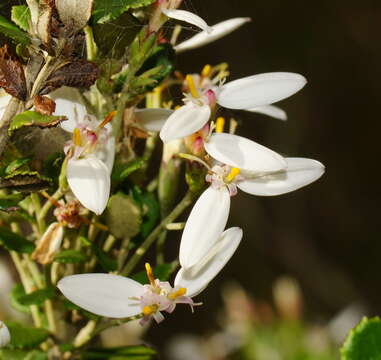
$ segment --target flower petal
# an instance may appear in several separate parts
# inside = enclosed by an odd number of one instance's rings
[[[315,160],[302,158],[286,158],[287,165],[287,170],[279,173],[267,175],[259,178],[240,182],[236,185],[243,191],[254,195],[265,196],[275,196],[291,192],[305,186],[317,180],[323,175],[325,168],[323,164]]]
[[[274,118],[277,119],[285,121],[287,120],[287,116],[286,112],[282,109],[276,106],[272,105],[264,105],[251,109],[247,109],[246,111],[258,113],[266,115]]]
[[[203,30],[207,32],[211,32],[212,31],[212,27],[208,26],[208,25],[202,18],[195,14],[191,12],[183,10],[171,9],[171,10],[162,8],[162,11],[167,17],[178,20],[183,21],[196,26]]]
[[[187,40],[175,46],[175,50],[179,53],[185,51],[201,47],[217,40],[234,31],[246,23],[251,21],[251,18],[247,17],[241,17],[239,18],[235,18],[229,19],[219,23],[212,26],[212,30],[210,33],[203,31],[199,33]]]
[[[102,146],[99,146],[95,154],[96,157],[104,162],[108,169],[109,173],[110,174],[111,174],[114,162],[115,154],[115,138],[112,133],[112,127],[110,123],[105,126],[106,132],[107,130],[108,138],[106,144],[102,144]]]
[[[210,117],[211,113],[210,107],[207,105],[199,106],[194,104],[190,102],[177,110],[173,112],[173,114],[169,116],[162,129],[161,128],[160,136],[163,142],[167,142],[188,136],[194,133],[202,128],[208,121]]]
[[[235,135],[224,133],[216,133],[211,135],[211,136],[204,146],[209,155],[221,163],[244,170],[257,173],[280,171],[286,168],[287,164],[283,157],[271,150],[257,143],[246,138]]]
[[[108,201],[110,190],[110,177],[108,169],[104,162],[94,157],[89,157],[81,159],[69,159],[67,167],[67,178],[69,186],[74,194],[84,207],[85,207],[99,215],[104,211]]]
[[[1,348],[5,346],[9,343],[11,339],[9,330],[5,324],[1,321],[0,322],[0,348]]]
[[[0,119],[1,119],[5,111],[8,104],[12,97],[12,96],[5,93],[5,90],[3,97],[1,94],[3,93],[1,90],[0,95]]]
[[[234,109],[249,109],[271,104],[286,98],[294,94],[303,88],[306,83],[306,79],[301,74],[282,72],[267,73],[260,74],[243,78],[227,83],[223,85],[217,98],[217,102],[224,107]]]
[[[136,315],[141,312],[139,301],[130,298],[139,298],[142,294],[144,290],[143,285],[131,279],[117,275],[93,273],[85,274],[73,275],[65,277],[58,282],[57,286],[66,298],[78,306],[97,315],[113,318],[123,318]]]
[[[65,131],[72,132],[79,122],[83,121],[83,120],[87,114],[87,109],[83,104],[79,93],[77,89],[67,87],[63,87],[49,94],[49,96],[55,101],[56,105],[56,109],[53,115],[67,116],[68,120],[61,123],[61,126]]]
[[[174,111],[169,109],[159,108],[148,108],[144,109],[136,109],[134,113],[135,117],[139,123],[147,130],[153,132],[159,132],[168,118]]]
[[[193,297],[200,293],[209,283],[222,269],[231,258],[238,247],[243,235],[242,229],[235,227],[223,232],[218,242],[212,250],[214,253],[206,263],[200,268],[196,269],[192,268],[188,270],[181,268],[177,274],[175,281],[175,286],[185,287],[187,289],[186,296]]]
[[[198,199],[193,208],[186,223],[181,240],[179,257],[181,266],[187,269],[199,263],[213,247],[219,239],[227,223],[230,207],[230,196],[228,191],[225,186],[221,189],[216,189],[209,187]]]

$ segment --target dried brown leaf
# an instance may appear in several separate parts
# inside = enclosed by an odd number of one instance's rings
[[[56,103],[51,99],[45,96],[39,96],[39,95],[34,98],[34,106],[36,111],[44,115],[52,115],[55,111],[56,107]]]
[[[11,53],[9,48],[6,43],[4,46],[0,48],[0,85],[6,92],[15,97],[25,102],[27,95],[26,81],[23,67],[21,63],[18,58]]]

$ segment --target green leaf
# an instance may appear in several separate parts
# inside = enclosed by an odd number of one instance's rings
[[[99,318],[99,316],[87,311],[83,309],[71,302],[66,299],[64,299],[63,303],[64,307],[68,310],[75,310],[77,311],[89,319],[94,320],[100,319]],[[64,346],[69,348],[71,346],[68,344]]]
[[[112,258],[98,246],[95,244],[93,244],[92,247],[95,255],[99,263],[104,270],[108,272],[117,270],[118,265],[116,260]]]
[[[57,126],[61,122],[68,119],[64,116],[44,115],[38,112],[34,111],[26,111],[17,115],[13,118],[8,131],[10,136],[14,131],[23,127],[36,126],[40,128],[47,128]]]
[[[140,208],[131,197],[120,192],[110,197],[105,214],[106,224],[113,235],[118,238],[131,238],[139,233],[142,221]]]
[[[4,246],[5,248],[9,250],[13,250],[20,253],[27,253],[29,254],[33,252],[35,248],[35,245],[31,242],[27,240],[23,237],[3,227],[0,227],[0,244]]]
[[[12,21],[18,25],[22,30],[27,31],[29,30],[29,24],[31,21],[31,14],[28,6],[24,5],[20,5],[16,6],[12,7],[11,17]]]
[[[17,43],[24,43],[22,44],[30,43],[30,39],[28,35],[28,34],[21,30],[16,26],[4,17],[0,15],[0,32],[2,33],[13,40]]]
[[[142,167],[145,163],[144,159],[137,159],[128,163],[125,168],[121,173],[120,176],[120,180],[122,180],[126,179],[129,175],[138,170]]]
[[[19,350],[4,349],[0,351],[0,360],[24,360],[28,353],[24,351],[20,350]]]
[[[155,278],[160,280],[163,281],[167,281],[171,275],[176,269],[178,265],[177,261],[173,263],[164,264],[160,264],[155,267],[154,267],[153,271]],[[136,281],[144,285],[148,283],[149,282],[145,271],[143,271],[133,275],[131,278]]]
[[[10,346],[17,348],[31,348],[37,346],[48,338],[49,334],[47,330],[41,328],[37,328],[29,327],[23,325],[15,322],[4,322],[8,328],[10,332],[11,338]]]
[[[20,298],[26,295],[24,288],[22,284],[16,284],[13,288],[10,294],[10,301],[13,308],[18,311],[25,313],[30,313],[30,308],[27,306],[20,304],[19,299]]]
[[[88,260],[88,256],[85,254],[77,250],[64,250],[60,252],[55,256],[54,261],[61,263],[74,263],[72,264],[85,262]]]
[[[153,349],[146,346],[127,346],[123,347],[104,349],[91,349],[83,353],[82,359],[87,360],[94,360],[98,359],[103,360],[152,360],[157,358],[157,352]]]
[[[369,319],[365,317],[355,328],[351,330],[344,343],[340,351],[342,360],[381,360],[381,321],[379,317]]]
[[[103,23],[108,22],[119,17],[123,13],[129,10],[145,6],[152,4],[156,0],[113,0],[112,2],[109,0],[95,0],[92,18],[93,23]]]
[[[11,211],[16,210],[20,207],[18,207],[18,203],[24,199],[25,195],[20,193],[16,193],[14,194],[4,195],[0,197],[0,210],[5,211]]]
[[[7,176],[0,179],[0,189],[4,188],[6,189],[24,192],[32,192],[41,190],[46,189],[51,185],[51,180],[35,171],[25,171],[19,170]]]
[[[10,175],[16,171],[17,170],[21,168],[29,162],[30,162],[31,159],[29,158],[21,158],[13,161],[5,168],[5,175]]]
[[[48,360],[48,356],[46,352],[43,352],[38,350],[34,350],[30,352],[29,352],[24,359],[25,360]]]
[[[55,295],[55,289],[51,287],[49,288],[37,290],[29,294],[26,294],[18,298],[18,302],[22,305],[26,306],[35,305],[39,305],[43,304],[45,300],[53,298]]]

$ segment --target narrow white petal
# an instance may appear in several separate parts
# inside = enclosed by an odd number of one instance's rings
[[[11,95],[6,94],[5,91],[0,91],[0,121],[5,111],[8,104],[12,97],[11,96]],[[4,95],[1,94],[4,92]]]
[[[145,109],[136,109],[134,113],[135,117],[139,123],[141,125],[147,130],[153,132],[159,132],[168,118],[174,111],[169,109],[159,108],[147,108]]]
[[[264,176],[256,179],[243,181],[237,184],[242,191],[255,195],[264,196],[275,196],[291,192],[305,186],[317,180],[323,175],[325,168],[323,164],[315,160],[300,158],[286,158],[287,165],[287,170],[274,174]]]
[[[213,247],[219,239],[227,223],[230,207],[230,196],[228,191],[225,187],[221,189],[216,189],[209,187],[200,197],[195,204],[186,223],[181,240],[179,257],[181,266],[187,269],[199,263]]]
[[[116,145],[115,144],[115,138],[112,133],[112,127],[110,123],[105,126],[106,132],[107,130],[108,136],[107,143],[103,145],[98,147],[98,149],[95,154],[96,157],[104,162],[108,169],[109,173],[110,174],[111,174],[114,162]]]
[[[0,348],[1,348],[7,345],[10,341],[11,340],[10,333],[6,325],[1,321],[0,322]]]
[[[234,109],[249,109],[271,104],[286,98],[294,94],[303,88],[306,84],[306,80],[301,74],[282,72],[267,73],[260,74],[243,78],[227,83],[223,85],[216,101],[223,107]]]
[[[162,9],[162,11],[167,17],[178,20],[183,21],[196,26],[203,30],[207,32],[211,32],[213,30],[212,29],[202,18],[195,14],[191,12],[183,10],[171,9],[172,10],[166,9]]]
[[[208,154],[221,163],[244,170],[257,173],[278,171],[286,168],[287,164],[283,157],[271,150],[255,142],[243,137],[225,133],[214,133],[204,145]]]
[[[107,274],[91,273],[87,274],[72,275],[65,277],[58,282],[57,286],[66,298],[78,306],[97,315],[113,318],[123,318],[136,315],[140,313],[141,309],[138,301],[130,298],[139,298],[142,294],[144,290],[143,286],[139,283],[131,279],[122,276]]]
[[[277,119],[285,121],[287,120],[287,116],[286,112],[282,109],[276,106],[272,105],[264,105],[255,108],[249,109],[245,109],[246,111],[258,113],[266,115],[274,118]]]
[[[187,40],[175,46],[175,50],[179,53],[185,51],[201,47],[217,40],[225,36],[234,31],[246,23],[251,21],[251,18],[245,17],[238,18],[229,19],[219,23],[212,26],[212,30],[209,34],[206,30],[199,33]]]
[[[74,194],[84,207],[85,207],[99,215],[104,211],[108,201],[110,190],[110,177],[108,169],[104,162],[94,157],[87,157],[89,158],[77,159],[69,159],[67,167],[67,178],[69,186]]]
[[[218,242],[212,250],[214,253],[212,257],[202,267],[197,270],[193,268],[186,270],[182,267],[177,274],[175,281],[175,285],[178,285],[187,289],[186,295],[192,297],[200,293],[217,275],[223,268],[233,255],[237,248],[242,238],[243,234],[242,229],[235,227],[227,230],[222,234]]]
[[[55,101],[56,105],[56,109],[53,115],[61,116],[65,116],[69,119],[61,123],[61,126],[65,131],[72,132],[79,122],[82,122],[87,114],[86,108],[83,104],[79,93],[77,89],[67,87],[63,87],[49,94],[49,96]]]
[[[188,103],[172,113],[169,117],[162,128],[160,133],[160,137],[164,142],[168,142],[174,140],[188,136],[194,133],[202,128],[208,121],[210,117],[211,113],[210,107],[207,105],[199,106],[192,103]]]

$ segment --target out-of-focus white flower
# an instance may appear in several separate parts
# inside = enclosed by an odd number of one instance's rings
[[[10,341],[11,340],[10,333],[6,325],[1,321],[0,322],[0,348],[1,348],[7,345]]]
[[[136,120],[137,120],[138,124],[142,126],[146,130],[152,132],[160,132],[165,123],[168,118],[175,111],[170,109],[160,108],[145,108],[143,109],[135,109],[134,114]]]
[[[216,234],[220,233],[225,227],[228,219],[230,208],[230,197],[236,194],[238,188],[245,192],[253,195],[272,196],[284,194],[298,189],[311,183],[321,177],[324,172],[324,166],[319,162],[314,160],[301,158],[284,158],[275,152],[253,141],[236,135],[218,133],[212,135],[204,145],[207,153],[218,162],[209,172],[206,179],[212,185],[205,190],[195,204],[189,216],[184,229],[181,243],[180,264],[186,269],[191,268],[200,262],[204,254],[212,249],[215,245]]]
[[[247,109],[246,111],[258,113],[266,115],[274,118],[280,120],[286,121],[287,119],[287,113],[282,109],[276,106],[272,105],[265,105],[263,106],[258,107],[251,109]]]
[[[7,94],[4,90],[0,89],[0,119],[1,119],[9,102],[11,99],[12,98],[11,95]]]
[[[175,46],[176,53],[180,53],[189,50],[201,47],[217,40],[229,34],[237,29],[246,23],[251,21],[251,18],[245,17],[238,18],[234,18],[226,20],[214,25],[210,28],[213,30],[209,32],[203,31],[195,35],[189,39]]]
[[[190,91],[184,99],[185,105],[181,107],[169,116],[160,133],[161,139],[165,142],[188,136],[201,129],[209,120],[213,108],[218,104],[226,108],[244,110],[255,109],[272,104],[288,97],[294,94],[303,88],[306,83],[306,79],[301,74],[281,72],[274,72],[255,75],[232,81],[220,86],[212,85],[208,87],[201,86],[200,89],[196,87],[194,79],[191,75],[187,76],[188,87]]]
[[[162,312],[172,313],[177,304],[187,304],[192,307],[197,304],[193,302],[192,297],[197,296],[222,269],[232,256],[237,248],[242,238],[242,230],[238,228],[231,228],[219,234],[214,242],[215,246],[211,251],[205,252],[202,261],[194,268],[187,270],[181,268],[177,274],[173,288],[169,283],[155,279],[151,267],[146,263],[146,267],[149,284],[143,285],[129,278],[108,274],[82,274],[65,277],[57,285],[63,294],[72,302],[86,310],[102,316],[114,318],[125,318],[142,314],[142,324],[152,318],[158,323],[164,319]],[[188,256],[192,257],[192,251]]]

